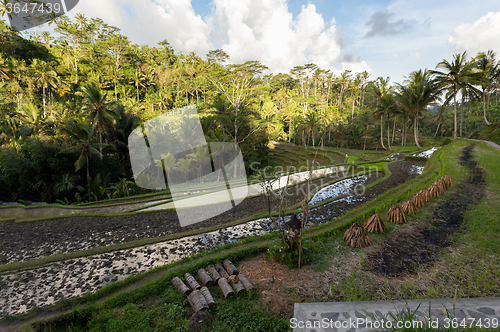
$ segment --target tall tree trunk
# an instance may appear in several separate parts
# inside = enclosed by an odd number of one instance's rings
[[[394,146],[395,132],[396,124],[396,120],[395,118],[393,125],[393,132],[392,139],[392,143]]]
[[[356,99],[354,95],[353,97],[352,109],[351,120],[353,121],[354,114],[355,100]]]
[[[45,119],[46,113],[46,90],[44,85],[42,85],[43,95],[43,113]]]
[[[435,138],[438,132],[440,125],[440,121],[439,119],[436,131],[433,137],[434,138]]]
[[[457,139],[457,114],[456,97],[456,89],[454,86],[454,134],[453,132],[454,139]]]
[[[463,126],[463,118],[464,102],[464,98],[465,100],[464,96],[462,96],[461,111],[460,129],[460,136],[464,135],[463,134],[463,130],[462,132]]]
[[[414,136],[416,145],[419,150],[422,150],[422,148],[419,143],[418,132],[418,112],[414,117]]]
[[[102,144],[102,129],[100,126],[99,128],[100,144]],[[102,156],[102,146],[100,146],[100,152]]]
[[[486,113],[486,101],[485,90],[483,87],[483,115],[485,123],[489,126],[490,125],[492,124],[487,120]]]
[[[381,145],[386,151],[386,148],[383,141],[383,115],[381,115]]]
[[[87,174],[87,184],[89,200],[90,202],[90,191],[89,182],[90,178],[89,171],[89,156],[90,155],[86,154],[86,158]]]
[[[388,145],[388,149],[391,150],[392,150],[391,146],[390,145],[390,121],[388,117],[388,141],[387,140]]]

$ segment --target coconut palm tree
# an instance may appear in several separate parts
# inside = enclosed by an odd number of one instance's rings
[[[444,71],[438,71],[434,70],[430,72],[435,76],[439,83],[439,87],[447,92],[446,99],[450,101],[452,97],[454,101],[454,137],[456,140],[458,131],[457,124],[457,107],[456,96],[460,90],[460,86],[465,82],[470,79],[478,77],[474,67],[477,56],[473,59],[469,61],[466,60],[466,52],[461,53],[454,55],[452,62],[445,60],[441,61],[435,68],[442,68]]]
[[[484,121],[487,125],[492,124],[488,121],[486,113],[486,92],[491,89],[493,81],[500,75],[499,65],[496,63],[495,58],[496,54],[491,49],[485,54],[480,52],[477,56],[476,64],[476,68],[480,71],[481,75],[478,77],[482,90],[483,114]]]
[[[321,121],[320,120],[319,116],[313,111],[309,111],[306,115],[302,122],[302,126],[304,131],[306,135],[304,144],[306,149],[307,149],[307,147],[306,143],[309,137],[311,137],[312,139],[313,150],[315,147],[315,133],[317,133]]]
[[[56,88],[59,82],[58,74],[53,70],[52,70],[51,66],[44,61],[37,58],[34,58],[30,66],[34,80],[35,84],[42,88],[43,94],[43,105],[44,115],[45,117],[46,101],[46,90],[51,87]]]
[[[54,189],[56,194],[63,194],[65,193],[70,192],[74,189],[78,189],[77,190],[83,193],[84,189],[82,186],[77,185],[78,177],[79,176],[74,175],[72,176],[68,173],[67,173],[63,175],[58,179],[61,179],[54,183]]]
[[[188,154],[187,157],[194,162],[198,164],[198,178],[201,180],[202,167],[204,163],[210,160],[210,158],[206,147],[201,146],[197,146],[195,152]]]
[[[439,95],[441,91],[440,88],[440,82],[432,78],[431,72],[426,69],[425,71],[420,70],[412,72],[406,81],[405,80],[406,85],[402,85],[398,84],[398,93],[396,97],[402,108],[413,116],[414,122],[414,136],[417,147],[420,151],[422,148],[419,143],[418,130],[418,121],[420,113],[424,111],[429,104],[440,99]]]
[[[25,105],[19,110],[17,115],[18,119],[24,122],[30,126],[34,136],[38,136],[40,128],[44,128],[42,123],[43,121],[42,115],[40,111],[37,106],[32,103]]]
[[[385,114],[388,114],[388,112],[392,112],[393,102],[392,94],[393,94],[394,87],[389,86],[390,77],[385,78],[378,77],[376,81],[370,83],[370,88],[375,97],[373,101],[369,106],[375,110],[375,116],[380,116],[381,122],[381,144],[384,149],[386,149],[383,139],[383,119]]]
[[[175,169],[181,171],[185,176],[185,180],[187,183],[187,175],[192,169],[191,163],[191,159],[185,158],[178,160],[176,167],[175,168]]]
[[[435,120],[433,121],[437,122],[437,126],[436,131],[433,137],[434,138],[436,137],[439,129],[444,123],[446,112],[446,106],[448,105],[442,105],[438,107],[435,117]]]
[[[95,155],[102,159],[102,154],[95,148],[105,148],[107,147],[114,148],[114,146],[109,144],[95,143],[91,141],[94,135],[95,127],[90,126],[88,123],[74,118],[71,118],[65,127],[60,130],[69,137],[73,146],[63,150],[58,153],[80,153],[79,157],[75,163],[75,172],[79,171],[86,164],[86,169],[87,181],[90,181],[90,159],[91,155]]]
[[[82,111],[86,112],[88,117],[92,124],[99,128],[99,141],[102,145],[102,132],[103,128],[107,128],[113,121],[113,119],[119,119],[120,117],[119,113],[114,108],[114,102],[107,101],[107,93],[103,94],[103,92],[95,82],[91,82],[86,84],[77,94],[83,97],[83,102]],[[102,148],[100,148],[100,152],[102,155]]]

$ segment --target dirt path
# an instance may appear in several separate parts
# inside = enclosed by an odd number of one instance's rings
[[[486,144],[491,147],[496,148],[494,149],[500,150],[500,145],[499,145],[495,143],[490,141],[474,139],[460,138],[461,139],[471,141],[482,142]]]
[[[461,164],[471,169],[473,175],[463,183],[458,184],[457,190],[440,205],[433,215],[432,224],[408,228],[386,239],[381,245],[379,250],[369,253],[365,260],[364,268],[383,275],[398,276],[413,272],[423,265],[433,262],[440,250],[451,245],[447,238],[463,223],[464,213],[470,205],[474,204],[484,197],[485,183],[483,171],[472,158],[473,145],[469,145],[464,150],[460,160]]]

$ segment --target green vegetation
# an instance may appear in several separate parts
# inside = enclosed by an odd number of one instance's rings
[[[408,146],[408,136],[418,146],[430,137],[449,136],[458,125],[457,112],[460,107],[460,132],[453,136],[472,134],[496,141],[500,139],[497,125],[500,118],[497,90],[499,66],[494,53],[490,52],[468,59],[466,54],[455,55],[452,62],[443,61],[438,64],[439,71],[409,73],[408,82],[390,87],[389,78],[370,80],[369,74],[346,71],[338,76],[313,64],[293,67],[289,73],[265,74],[266,66],[256,61],[226,65],[228,55],[222,50],[209,51],[205,59],[196,54],[177,54],[166,40],[155,47],[134,45],[117,29],[100,20],[79,14],[73,20],[63,17],[55,19],[55,34],[33,35],[28,39],[0,21],[0,184],[0,201],[23,200],[57,202],[66,205],[156,193],[136,186],[132,179],[127,139],[132,130],[146,121],[174,109],[195,104],[208,142],[233,142],[241,147],[248,175],[265,166],[307,166],[309,159],[322,166],[345,163],[342,148],[364,150],[350,155],[349,162],[379,160],[376,149],[395,151]],[[187,157],[164,156],[163,162],[156,160],[154,172],[179,173],[180,177],[199,173],[207,161],[194,151]],[[268,151],[271,141],[295,143]],[[443,106],[435,107],[439,91],[447,91]],[[468,91],[461,100],[455,100],[458,91]]]

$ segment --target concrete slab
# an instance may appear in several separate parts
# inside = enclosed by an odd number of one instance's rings
[[[348,302],[312,303],[296,303],[294,309],[294,316],[289,323],[294,332],[334,332],[376,331],[393,328],[413,328],[426,327],[437,328],[438,326],[447,327],[481,326],[485,328],[500,328],[500,298],[466,298],[462,299],[435,299],[413,300],[383,301]]]

